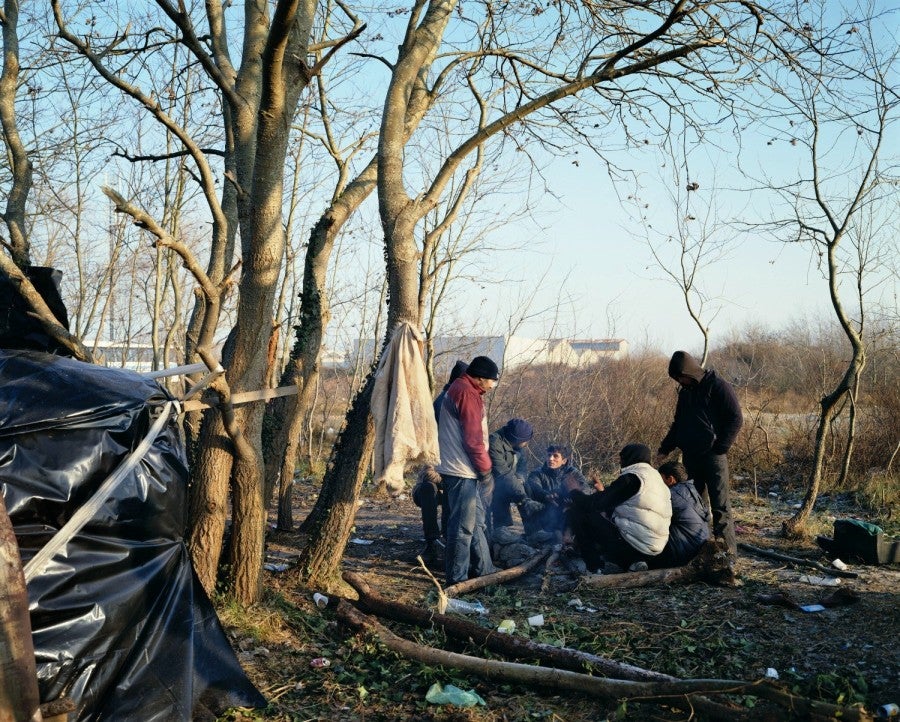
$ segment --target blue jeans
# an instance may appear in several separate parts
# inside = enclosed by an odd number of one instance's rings
[[[445,496],[445,504],[449,506],[449,515],[446,534],[445,571],[447,586],[467,580],[471,576],[478,577],[493,573],[495,569],[492,563],[486,536],[485,504],[476,479],[465,478],[453,476],[442,476]]]

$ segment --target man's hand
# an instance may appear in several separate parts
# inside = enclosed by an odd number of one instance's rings
[[[424,471],[422,475],[422,480],[440,487],[442,483],[442,478],[440,474],[432,467],[427,467]]]
[[[540,502],[529,498],[521,502],[518,506],[520,513],[525,517],[530,517],[540,512],[544,509],[544,505]]]

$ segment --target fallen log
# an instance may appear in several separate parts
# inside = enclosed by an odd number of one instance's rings
[[[545,549],[519,565],[487,575],[470,579],[447,587],[443,591],[447,598],[496,584],[507,582],[522,576],[536,566],[550,554],[550,549]]]
[[[764,549],[745,543],[739,543],[738,547],[743,550],[764,557],[810,567],[832,576],[848,578],[858,578],[859,574],[856,572],[828,567],[814,561],[791,556],[780,553],[770,549]]]
[[[576,672],[595,672],[605,676],[634,681],[677,681],[677,678],[574,649],[535,642],[520,636],[499,633],[459,617],[435,613],[430,610],[387,599],[377,592],[358,574],[346,571],[342,578],[358,592],[359,600],[356,606],[376,616],[425,628],[435,625],[450,637],[466,642],[470,641],[495,653],[519,660],[537,660],[543,664]],[[694,709],[712,718],[730,719],[736,722],[750,717],[745,711],[696,696],[677,706]]]
[[[630,572],[614,574],[595,574],[582,577],[581,583],[588,586],[602,588],[633,588],[657,585],[665,585],[702,580],[726,586],[739,586],[740,582],[735,575],[731,559],[723,542],[719,541],[707,541],[701,548],[696,557],[687,564],[681,567],[658,569],[639,572]]]
[[[583,693],[602,698],[644,701],[661,701],[673,705],[685,704],[684,697],[697,694],[726,693],[746,693],[762,697],[786,707],[782,716],[776,716],[771,719],[796,719],[795,715],[828,718],[832,717],[853,722],[867,722],[873,718],[863,709],[843,707],[813,701],[782,692],[764,681],[750,682],[731,680],[643,681],[617,680],[592,676],[564,670],[525,664],[488,660],[420,645],[398,636],[377,621],[359,611],[349,601],[342,599],[337,604],[337,617],[351,628],[373,634],[390,650],[429,666],[440,665],[476,674],[490,680],[544,686],[557,691],[561,689]],[[728,715],[711,719],[733,720],[733,713],[730,709]]]

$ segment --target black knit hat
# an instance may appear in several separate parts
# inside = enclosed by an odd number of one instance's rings
[[[494,380],[499,380],[499,369],[496,363],[486,356],[476,356],[469,364],[466,373],[473,377]]]
[[[519,418],[513,418],[508,421],[503,430],[508,441],[513,444],[516,444],[530,441],[534,434],[532,425],[526,420]]]
[[[624,446],[620,452],[620,464],[622,468],[641,462],[647,463],[651,463],[652,453],[650,447],[643,444],[635,443]]]

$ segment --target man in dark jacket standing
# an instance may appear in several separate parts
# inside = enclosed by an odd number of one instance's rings
[[[476,577],[495,572],[486,536],[486,511],[493,487],[492,466],[488,451],[488,430],[483,395],[495,386],[499,378],[499,367],[487,356],[477,356],[470,362],[466,372],[451,384],[441,404],[438,425],[440,461],[436,469],[441,476],[449,512],[445,558],[446,582],[448,586],[468,579],[471,574]]]
[[[712,370],[706,370],[689,354],[683,351],[676,351],[670,361],[667,374],[681,385],[671,428],[659,446],[657,460],[660,461],[676,448],[681,449],[684,464],[700,495],[707,491],[710,499],[714,536],[723,539],[731,554],[736,554],[736,541],[730,501],[730,486],[727,453],[738,435],[743,419],[738,399],[732,387]]]

